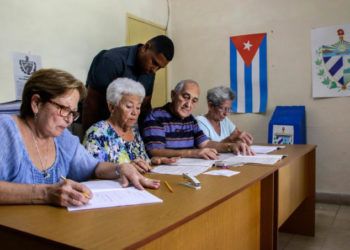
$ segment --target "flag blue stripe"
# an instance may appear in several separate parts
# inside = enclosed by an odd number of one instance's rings
[[[252,105],[253,107],[252,100],[252,66],[251,64],[248,68],[245,64],[244,66],[244,75],[245,101],[245,113],[252,113]]]
[[[230,40],[230,75],[231,85],[230,83],[231,88],[235,93],[237,96],[237,51],[231,39]],[[237,112],[237,106],[238,102],[236,97],[232,104],[232,108],[233,112]]]
[[[259,75],[260,79],[260,105],[259,112],[266,112],[268,94],[267,87],[267,40],[267,36],[265,35],[260,46],[259,51],[259,57],[260,71]]]

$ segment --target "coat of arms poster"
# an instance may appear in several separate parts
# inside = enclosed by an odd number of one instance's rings
[[[41,68],[41,56],[37,55],[33,55],[19,52],[13,52],[13,68],[15,84],[16,94],[16,100],[21,100],[22,96],[23,89],[26,82],[30,77],[33,73]]]
[[[313,98],[324,97],[329,97],[350,96],[350,24],[340,25],[313,29],[311,32],[312,62]]]

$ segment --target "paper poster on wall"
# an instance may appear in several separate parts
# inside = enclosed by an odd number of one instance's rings
[[[236,94],[236,98],[232,105],[233,112],[240,113],[253,113],[266,112],[268,94],[267,85],[267,38],[266,33],[261,33],[259,34],[253,34],[234,36],[230,37],[230,72],[231,88]]]
[[[350,24],[345,24],[313,29],[311,32],[312,62],[313,98],[323,97],[331,97],[350,96],[350,28]]]
[[[275,144],[293,144],[294,142],[294,128],[293,126],[285,125],[273,125],[273,138],[272,143]]]
[[[37,55],[25,54],[27,53],[14,52],[13,55],[13,68],[15,85],[16,93],[16,99],[21,101],[23,89],[26,82],[28,80],[32,73],[33,73],[42,67],[41,62],[41,57]]]

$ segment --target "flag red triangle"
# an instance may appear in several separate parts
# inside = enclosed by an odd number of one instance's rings
[[[232,35],[231,40],[247,66],[249,67],[262,41],[266,34],[267,33],[260,33],[258,34],[253,34],[237,36],[233,36]]]

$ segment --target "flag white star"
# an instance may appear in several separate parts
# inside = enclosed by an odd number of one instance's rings
[[[248,41],[244,43],[244,50],[246,50],[250,51],[250,49],[252,46],[252,45],[249,40]]]

